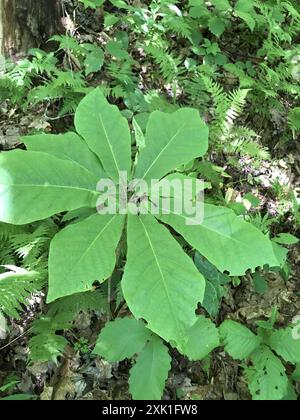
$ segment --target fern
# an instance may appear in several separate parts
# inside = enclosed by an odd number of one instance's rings
[[[30,354],[29,359],[32,363],[36,361],[43,362],[52,361],[57,363],[57,358],[61,355],[69,343],[67,339],[58,333],[61,331],[71,330],[78,313],[86,311],[106,312],[107,308],[107,298],[103,290],[81,293],[59,299],[50,305],[46,315],[33,322],[32,327],[32,332],[36,335],[30,339],[29,344]]]
[[[160,73],[166,83],[170,83],[172,81],[177,80],[179,76],[183,74],[185,70],[182,67],[182,60],[173,56],[173,54],[163,48],[153,44],[151,44],[146,47],[146,50],[153,59],[155,63],[159,66]]]
[[[231,130],[234,125],[236,119],[241,115],[246,104],[246,100],[249,90],[247,89],[238,89],[237,91],[231,92],[227,95],[229,106],[226,112],[226,114],[221,126],[221,130],[224,138],[228,136]]]
[[[0,223],[0,274],[5,272],[5,268],[1,266],[10,265],[16,265],[16,255],[14,255],[14,250],[12,246],[11,241],[14,235],[24,233],[26,232],[26,227],[13,225],[2,223]]]
[[[71,328],[72,324],[72,320],[69,319],[68,314],[63,313],[53,317],[43,316],[34,322],[31,329],[35,336],[30,339],[29,344],[30,353],[29,360],[32,362],[45,362],[52,361],[56,363],[58,358],[63,352],[68,343],[68,341],[63,336],[55,334],[59,330],[65,330]]]
[[[169,17],[165,18],[162,22],[162,24],[166,27],[167,31],[169,31],[177,34],[184,38],[188,39],[191,35],[192,30],[191,23],[186,19],[185,19],[181,16],[172,16],[174,17]]]
[[[232,138],[232,132],[236,119],[241,115],[246,104],[246,99],[250,89],[238,89],[232,92],[226,93],[222,87],[222,86],[215,82],[210,78],[206,76],[201,76],[207,91],[211,94],[214,105],[214,119],[212,125],[212,134],[220,139],[222,143],[231,136]],[[247,133],[252,137],[252,132]],[[245,128],[243,132],[246,132]]]
[[[253,130],[243,126],[236,125],[237,119],[242,115],[250,89],[237,89],[231,92],[226,93],[221,85],[214,81],[209,77],[201,75],[201,78],[208,93],[210,93],[213,101],[213,111],[212,109],[213,118],[211,125],[210,132],[212,143],[219,149],[225,150],[230,155],[234,155],[232,164],[237,164],[236,155],[248,156],[255,159],[257,163],[261,161],[270,159],[270,154],[266,148],[259,144],[259,135]]]
[[[27,94],[32,88],[35,77],[43,82],[44,78],[50,78],[55,72],[57,68],[57,60],[53,53],[45,53],[44,51],[37,49],[33,49],[28,51],[32,59],[25,59],[21,60],[16,64],[6,62],[4,66],[4,77],[0,78],[0,98],[5,99],[9,98],[12,103],[18,103],[27,106],[25,99]]]
[[[273,224],[276,219],[274,218],[269,218],[271,217],[267,214],[263,216],[262,215],[261,213],[256,213],[252,215],[250,213],[249,218],[249,220],[251,223],[265,234],[268,235],[270,234],[271,225]]]
[[[64,115],[69,112],[73,112],[82,98],[88,91],[82,71],[74,72],[71,70],[61,70],[58,66],[58,60],[53,53],[47,53],[38,49],[33,49],[28,52],[32,59],[26,59],[22,60],[15,65],[6,62],[4,76],[0,80],[0,99],[3,100],[9,98],[12,103],[17,103],[27,108],[32,104],[36,104],[44,101],[49,102],[62,101],[62,108],[59,115]],[[66,48],[69,44],[69,51],[75,49],[78,54],[83,57],[84,48],[72,38],[68,37],[54,37],[53,39],[60,42],[60,48]]]
[[[40,257],[44,257],[48,250],[50,242],[53,237],[57,231],[57,227],[50,219],[40,224],[33,232],[24,234],[17,234],[12,236],[10,241],[15,253],[21,258],[23,262],[23,266],[29,269],[37,268]]]
[[[82,49],[79,43],[73,37],[66,35],[55,35],[50,38],[50,41],[55,41],[59,43],[58,51],[62,50],[65,51],[71,51],[76,54],[81,54],[82,50]]]
[[[57,88],[66,87],[74,89],[72,90],[77,90],[85,87],[86,83],[83,79],[82,75],[80,73],[76,73],[69,71],[56,71],[56,76],[52,81],[52,85],[54,89],[59,89]]]
[[[70,114],[74,114],[79,103],[84,95],[80,92],[73,92],[69,90],[65,90],[63,93],[62,97],[60,98],[61,102],[61,107],[58,115],[60,116],[64,116]]]
[[[186,103],[191,104],[199,109],[201,113],[207,112],[208,105],[210,101],[210,97],[207,93],[206,87],[201,76],[196,71],[193,75],[192,73],[189,78],[185,78],[181,81],[181,85],[183,90]]]
[[[35,227],[29,226],[16,226],[0,223],[0,263],[3,269],[0,268],[0,300],[0,310],[8,316],[15,318],[19,318],[19,313],[25,308],[21,305],[26,305],[27,301],[31,294],[39,291],[44,287],[47,277],[47,254],[50,241],[58,229],[52,221],[44,221]]]
[[[11,79],[7,76],[0,78],[0,101],[3,101],[8,99],[8,97],[12,104],[20,103],[24,97],[25,95],[25,90],[17,87]]]
[[[202,75],[201,77],[208,93],[210,93],[213,101],[214,107],[214,112],[215,120],[219,125],[223,123],[225,119],[228,108],[228,98],[224,90],[220,84],[214,81],[209,77]]]
[[[259,161],[270,160],[270,154],[267,148],[264,147],[254,141],[246,141],[242,146],[240,149],[241,150],[241,154],[244,154],[250,156],[250,157],[258,159]]]
[[[59,115],[64,115],[70,112],[74,112],[78,105],[78,104],[83,97],[90,89],[86,87],[86,83],[81,74],[68,71],[63,71],[57,70],[51,80],[45,82],[41,85],[31,90],[28,95],[27,105],[31,103],[35,104],[46,101],[48,102],[63,101]]]
[[[31,294],[36,292],[44,286],[45,282],[45,277],[44,280],[38,272],[32,272],[13,266],[6,266],[4,266],[8,271],[4,273],[0,274],[0,310],[7,316],[18,319],[20,318],[19,311],[20,313],[23,309],[22,305],[26,305],[26,300]]]
[[[133,75],[132,68],[134,62],[130,60],[120,61],[122,60],[112,60],[106,67],[107,72],[109,76],[112,80],[112,85],[116,85],[127,86],[134,84],[134,80],[136,80],[135,76]]]
[[[32,49],[27,53],[32,57],[31,61],[27,61],[27,73],[32,73],[38,75],[45,75],[49,77],[56,71],[57,67],[58,61],[53,52],[51,53],[47,53],[39,49]]]

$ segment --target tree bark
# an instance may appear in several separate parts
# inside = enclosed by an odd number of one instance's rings
[[[24,53],[30,48],[34,47],[38,47],[45,43],[49,37],[55,33],[59,33],[61,28],[61,13],[60,0],[0,0],[0,54],[11,57],[17,54]]]

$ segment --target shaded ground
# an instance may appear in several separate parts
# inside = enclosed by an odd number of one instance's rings
[[[28,333],[20,337],[28,327],[28,323],[34,315],[28,311],[24,316],[21,322],[12,325],[12,331],[6,341],[0,341],[1,344],[9,344],[1,350],[0,369],[0,382],[11,373],[17,374],[22,379],[17,388],[19,392],[28,393],[39,395],[41,399],[85,399],[108,400],[129,399],[128,384],[128,373],[131,366],[130,362],[109,364],[108,362],[69,348],[57,367],[52,363],[40,363],[26,366],[28,353]],[[235,400],[239,399],[244,400],[251,399],[243,374],[243,370],[239,363],[229,358],[222,349],[217,349],[210,357],[201,362],[190,362],[173,350],[171,353],[173,357],[172,369],[166,387],[164,400],[173,399]],[[239,321],[250,327],[254,327],[254,320],[268,318],[274,305],[278,306],[280,315],[278,326],[289,325],[294,317],[300,313],[299,284],[299,252],[295,249],[292,253],[292,257],[295,261],[291,278],[287,283],[279,276],[272,275],[268,280],[269,290],[265,295],[257,295],[252,286],[246,279],[236,288],[231,287],[224,299],[220,313],[220,320],[227,318]],[[76,322],[77,329],[73,333],[92,342],[98,333],[97,327],[99,324],[89,316],[81,314]],[[39,306],[34,302],[33,311],[39,310]],[[17,338],[16,342],[8,343]]]

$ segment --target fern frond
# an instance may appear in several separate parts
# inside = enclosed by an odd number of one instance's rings
[[[183,37],[184,38],[188,39],[191,35],[192,28],[187,19],[179,16],[175,16],[173,17],[168,17],[164,19],[163,18],[162,24],[167,30],[173,33],[175,33]]]
[[[237,91],[231,92],[227,95],[227,100],[229,103],[229,107],[227,111],[226,110],[226,115],[224,120],[221,125],[221,129],[224,139],[228,135],[233,126],[235,121],[241,114],[246,104],[246,99],[248,94],[250,90],[248,89],[238,89]]]
[[[184,96],[187,97],[187,103],[192,105],[198,108],[201,113],[203,113],[207,110],[210,98],[207,93],[205,85],[200,75],[197,74],[190,78],[184,79],[181,83],[182,88],[184,93]]]
[[[27,53],[33,57],[29,65],[28,63],[28,72],[34,73],[37,75],[46,75],[49,77],[57,71],[57,65],[58,61],[54,54],[55,53],[47,53],[42,50],[36,48],[31,50]]]
[[[63,94],[61,107],[59,112],[59,116],[63,116],[69,114],[74,114],[78,106],[84,95],[85,94],[73,92],[70,90],[65,90]]]
[[[63,352],[68,343],[68,341],[63,336],[55,334],[57,333],[55,332],[70,329],[72,325],[72,321],[63,313],[54,317],[44,316],[33,322],[32,327],[32,332],[36,335],[29,340],[29,360],[32,362],[47,362],[51,361],[56,363],[58,358]]]
[[[109,76],[112,80],[113,84],[115,83],[118,85],[126,86],[131,85],[133,85],[136,80],[136,76],[133,74],[132,67],[134,63],[132,60],[118,61],[120,60],[112,60],[106,67]]]
[[[254,226],[265,234],[269,235],[270,233],[270,227],[274,221],[274,219],[272,218],[267,214],[263,216],[262,215],[262,214],[258,212],[259,213],[251,214],[249,216],[249,222],[254,225]]]
[[[182,68],[182,60],[173,56],[170,52],[156,45],[151,44],[146,47],[147,52],[153,59],[155,63],[159,66],[160,72],[165,82],[165,83],[169,83],[177,78],[186,71]]]
[[[232,92],[226,93],[221,85],[214,81],[209,77],[201,75],[201,76],[207,91],[211,94],[214,105],[214,118],[212,130],[215,136],[220,137],[221,141],[224,141],[229,136],[230,132],[233,127],[236,120],[241,114],[246,104],[246,99],[250,89],[242,89],[240,88]]]
[[[85,82],[81,73],[76,73],[69,71],[58,71],[56,72],[56,76],[52,81],[52,85],[54,89],[62,87],[70,87],[74,89],[80,89],[86,87],[86,82]]]
[[[79,313],[83,311],[107,312],[107,297],[104,290],[100,290],[80,293],[59,299],[51,304],[46,316],[42,316],[32,324],[32,332],[36,335],[30,339],[29,343],[30,355],[30,361],[36,361],[45,362],[50,360],[56,362],[58,357],[62,354],[68,342],[64,337],[58,334],[59,331],[65,331],[71,329],[74,321]]]
[[[258,159],[262,161],[270,160],[271,157],[269,151],[264,147],[263,147],[256,142],[254,141],[249,141],[244,143],[242,148],[243,152],[242,153],[251,157],[254,158]]]
[[[59,43],[59,47],[58,50],[68,50],[74,52],[75,54],[77,53],[81,53],[81,47],[79,43],[73,37],[66,35],[55,35],[51,37],[50,40],[55,41]]]
[[[0,269],[0,299],[0,310],[8,316],[16,318],[19,318],[19,313],[24,309],[21,305],[26,305],[26,301],[32,293],[36,293],[44,287],[47,276],[47,255],[49,244],[51,239],[57,231],[57,227],[50,219],[34,226],[17,226],[1,223],[0,226],[0,236],[1,240],[0,247],[0,264],[4,267]]]
[[[39,262],[39,259],[46,250],[48,250],[50,242],[52,238],[57,231],[56,225],[53,222],[47,221],[40,224],[33,232],[29,233],[22,233],[11,236],[10,241],[11,246],[17,256],[23,260],[23,266],[28,269],[36,268],[36,266]]]
[[[44,285],[44,281],[38,272],[32,272],[13,266],[6,266],[7,272],[0,274],[0,310],[8,316],[18,319],[20,318],[19,312],[23,311],[22,304],[26,306],[26,300],[30,295],[31,293],[35,293],[40,290]]]
[[[29,341],[29,362],[47,362],[51,361],[57,363],[58,358],[64,351],[68,343],[68,342],[63,336],[53,333],[51,334],[49,333],[39,334],[33,337]]]
[[[209,94],[210,92],[213,102],[214,106],[215,122],[216,120],[220,126],[224,123],[229,104],[228,98],[222,86],[218,83],[213,80],[208,76],[202,75],[202,79],[206,89]]]

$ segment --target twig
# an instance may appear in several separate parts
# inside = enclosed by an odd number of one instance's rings
[[[32,327],[31,327],[25,331],[20,335],[8,343],[4,346],[0,348],[0,351],[4,350],[6,348],[12,344],[16,341],[18,340],[26,334],[32,330]]]

